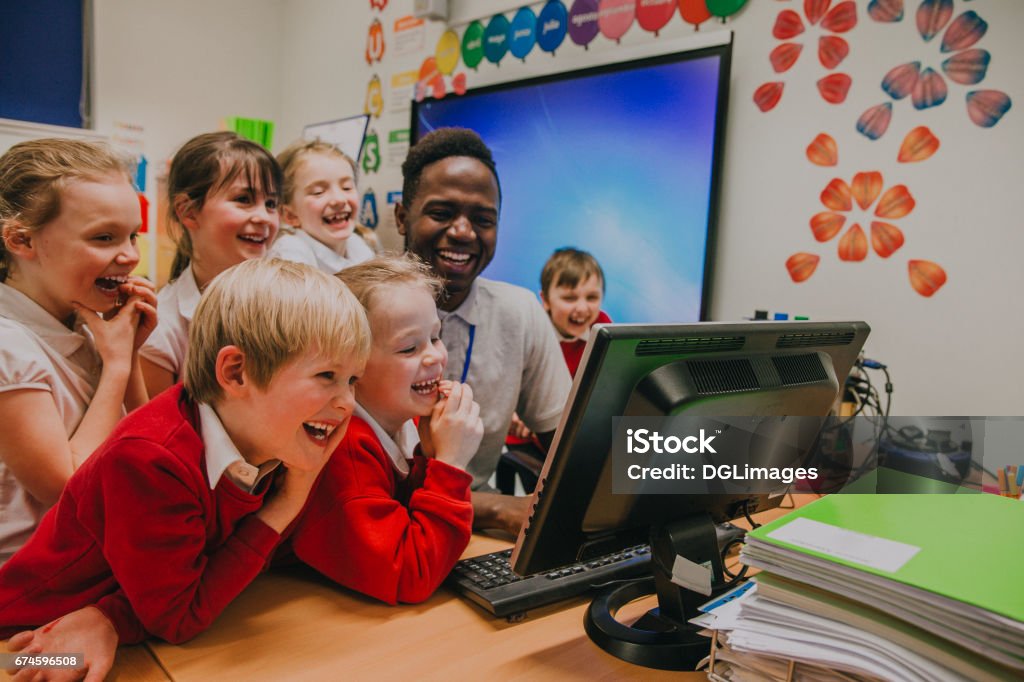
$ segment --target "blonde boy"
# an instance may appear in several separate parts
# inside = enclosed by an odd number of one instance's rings
[[[354,385],[369,351],[369,331],[362,307],[338,280],[302,264],[255,259],[226,270],[213,281],[200,301],[192,324],[183,382],[127,416],[103,445],[70,480],[60,500],[25,547],[0,570],[0,638],[73,612],[62,627],[51,625],[11,639],[22,648],[49,649],[58,641],[79,643],[88,654],[102,633],[94,627],[68,632],[76,626],[99,619],[120,643],[137,642],[151,635],[177,644],[202,632],[275,556],[290,547],[298,558],[328,573],[334,558],[325,558],[317,545],[302,542],[299,515],[317,485],[319,474],[345,433],[354,407]],[[84,631],[92,640],[73,639]]]

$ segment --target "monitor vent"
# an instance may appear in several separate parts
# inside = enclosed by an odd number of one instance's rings
[[[677,355],[684,354],[736,351],[742,348],[745,343],[745,336],[728,336],[726,337],[683,337],[659,339],[648,339],[639,341],[635,350],[635,356]]]
[[[695,360],[686,363],[690,373],[694,386],[701,395],[716,394],[752,390],[759,387],[757,377],[748,359],[733,359],[731,360]]]
[[[791,333],[781,335],[776,342],[776,348],[796,348],[812,346],[834,346],[849,345],[855,339],[855,332],[851,331],[833,332]]]
[[[771,357],[783,385],[790,385],[819,382],[827,380],[828,376],[818,354],[811,353],[799,355],[784,355]]]

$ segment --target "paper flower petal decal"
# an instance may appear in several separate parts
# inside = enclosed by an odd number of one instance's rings
[[[868,5],[868,14],[874,21],[882,23],[893,23],[901,21],[904,15],[904,11],[903,0],[871,0]]]
[[[856,9],[856,3],[852,0],[847,0],[835,6],[825,17],[821,23],[821,28],[837,33],[843,33],[848,31],[855,27],[857,22]]]
[[[834,178],[821,193],[820,198],[823,204],[828,208],[838,211],[848,211],[852,209],[851,190],[845,181],[839,178]]]
[[[815,239],[820,242],[826,242],[835,237],[843,227],[846,217],[842,214],[830,212],[821,212],[812,217],[810,221],[810,226]]]
[[[832,104],[838,104],[844,102],[852,83],[851,77],[844,73],[833,73],[821,79],[817,82],[817,86],[822,97],[828,102]]]
[[[855,262],[865,260],[868,248],[866,235],[863,230],[858,224],[854,224],[839,241],[838,252],[840,260]]]
[[[943,268],[933,262],[925,260],[909,260],[908,265],[909,276],[911,285],[921,296],[929,297],[938,291],[947,281],[947,275]]]
[[[904,236],[901,230],[895,226],[888,223],[877,221],[872,221],[870,229],[871,245],[875,252],[882,258],[887,258],[900,248],[904,242]]]
[[[924,41],[929,41],[944,28],[951,18],[953,10],[953,0],[924,0],[918,8],[916,16],[916,22],[919,33]]]
[[[762,85],[755,91],[753,98],[755,103],[762,112],[767,112],[774,108],[778,103],[782,95],[784,86],[784,82],[770,82]]]
[[[774,37],[780,40],[788,40],[804,32],[804,26],[801,18],[798,13],[792,10],[787,9],[780,12],[776,20],[772,33]]]
[[[889,71],[883,79],[881,86],[884,91],[897,101],[909,95],[917,84],[920,74],[920,62],[914,61],[895,67]]]
[[[944,61],[941,67],[944,73],[954,82],[965,85],[977,84],[985,78],[990,60],[990,54],[984,49],[970,49],[955,54]]]
[[[1012,104],[1010,97],[1006,93],[996,90],[976,90],[968,93],[966,97],[968,113],[970,118],[977,126],[989,128],[995,125],[1010,108]]]
[[[785,72],[795,64],[803,48],[802,44],[789,42],[780,44],[770,52],[770,61],[775,72],[780,73]]]
[[[926,126],[920,126],[910,131],[903,140],[898,155],[898,162],[903,163],[922,161],[929,158],[938,150],[940,143],[939,139]]]
[[[945,81],[940,74],[929,67],[922,71],[912,91],[912,100],[915,108],[921,110],[940,105],[947,99],[948,91]]]
[[[825,15],[829,8],[831,0],[804,0],[804,11],[809,23],[813,25],[817,24]]]
[[[879,201],[874,213],[876,217],[891,219],[901,218],[909,214],[913,209],[915,205],[915,201],[905,185],[895,185],[885,192]]]
[[[852,182],[851,193],[853,197],[862,210],[867,210],[878,196],[881,192],[883,185],[883,178],[880,172],[875,171],[873,172],[860,172],[855,175]]]
[[[808,160],[815,165],[824,166],[835,166],[838,162],[838,149],[835,139],[825,133],[821,133],[815,138],[807,148],[806,153]]]
[[[967,11],[957,17],[944,34],[940,48],[943,53],[962,50],[972,46],[982,38],[987,30],[988,25],[975,11]]]
[[[814,272],[820,260],[820,256],[804,252],[800,252],[792,255],[786,262],[786,266],[792,280],[797,283],[807,280]]]
[[[865,111],[858,120],[856,125],[857,131],[872,140],[877,140],[886,132],[891,121],[892,113],[892,105],[890,101],[882,104],[872,107]]]
[[[844,39],[837,36],[823,36],[819,38],[819,59],[821,63],[825,68],[830,70],[837,67],[849,53],[849,45]]]

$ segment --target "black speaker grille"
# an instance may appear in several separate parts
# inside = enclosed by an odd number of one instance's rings
[[[686,363],[694,386],[700,394],[716,394],[752,390],[758,388],[758,381],[754,371],[748,359],[731,359],[729,360],[695,360]]]
[[[811,346],[840,345],[849,345],[855,339],[855,333],[851,331],[843,332],[829,332],[795,333],[784,334],[779,337],[776,344],[776,348],[795,348]]]
[[[818,355],[813,353],[808,354],[773,356],[772,361],[779,375],[782,385],[790,385],[819,382],[827,380],[827,374]]]
[[[736,351],[743,347],[745,343],[745,336],[732,336],[730,337],[683,337],[660,339],[649,339],[639,341],[635,349],[635,356],[677,355],[682,354]]]

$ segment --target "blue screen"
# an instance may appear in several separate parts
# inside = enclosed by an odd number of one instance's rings
[[[414,139],[438,127],[461,126],[476,130],[494,153],[503,192],[496,255],[483,275],[538,291],[541,268],[556,247],[571,246],[592,252],[605,271],[606,295],[603,307],[615,322],[686,322],[700,320],[712,210],[712,195],[721,54],[693,58],[683,54],[675,61],[635,62],[591,73],[574,72],[538,82],[515,83],[416,104],[413,111]]]

